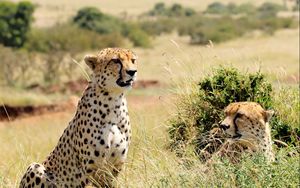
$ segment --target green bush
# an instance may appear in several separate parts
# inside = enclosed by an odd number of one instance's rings
[[[147,33],[142,30],[138,24],[126,23],[115,17],[103,13],[96,8],[91,7],[87,7],[79,10],[73,19],[73,23],[79,26],[80,28],[96,32],[102,35],[108,34],[112,34],[120,36],[121,35],[128,38],[135,46],[144,47],[150,47],[150,39]]]
[[[176,3],[170,6],[171,7],[166,7],[164,3],[160,2],[156,4],[155,4],[153,9],[144,14],[148,16],[157,16],[174,17],[183,17],[187,16],[188,17],[196,14],[196,11],[190,8],[186,8],[181,5]]]
[[[217,150],[220,145],[224,140],[224,136],[218,134],[217,142],[212,145],[207,136],[212,128],[219,126],[219,122],[224,118],[223,109],[229,104],[233,102],[244,101],[252,101],[257,102],[263,106],[266,109],[274,108],[274,104],[272,88],[271,84],[266,79],[264,75],[259,72],[252,74],[243,74],[232,68],[222,67],[214,70],[213,74],[203,79],[198,86],[198,90],[194,90],[190,95],[181,97],[183,98],[177,105],[177,115],[169,121],[171,125],[169,131],[171,142],[170,147],[180,155],[182,155],[187,151],[192,150],[198,154],[201,159],[207,159],[201,152],[204,148],[212,153]],[[280,112],[277,112],[271,123],[273,137],[292,145],[299,145],[300,138],[299,129],[295,126],[290,124],[279,116]],[[296,108],[295,111],[299,112],[299,108]],[[276,111],[281,109],[273,109]]]
[[[103,13],[96,8],[92,7],[87,7],[79,10],[73,19],[73,22],[80,27],[84,29],[86,29],[97,32],[97,33],[101,34],[120,33],[121,31],[122,26],[122,22],[118,19],[112,16]]]
[[[230,16],[224,16],[216,18],[208,17],[201,15],[196,15],[189,18],[182,18],[176,22],[176,20],[173,22],[178,23],[177,28],[179,35],[186,35],[190,36],[190,43],[195,44],[205,45],[209,43],[209,40],[214,43],[218,43],[226,41],[240,37],[244,35],[245,33],[254,31],[255,30],[260,30],[267,34],[272,34],[279,29],[286,28],[293,28],[298,26],[299,24],[296,20],[292,18],[270,17],[261,17],[256,14],[249,16],[244,16],[237,18],[233,18]]]
[[[230,17],[214,18],[209,18],[201,16],[196,16],[191,19],[187,19],[181,22],[183,22],[178,28],[179,35],[189,35],[191,40],[190,40],[192,44],[197,44],[204,45],[208,44],[210,40],[215,43],[219,43],[242,36],[246,32],[246,28],[241,26],[239,21]]]
[[[235,13],[238,14],[243,14],[254,15],[252,14],[256,13],[256,8],[253,4],[249,3],[243,3],[236,7]]]
[[[193,13],[188,16],[184,13],[187,9],[178,4],[175,4],[170,7],[166,7],[164,3],[157,3],[152,10],[144,15],[153,16],[157,17],[154,19],[142,19],[138,24],[140,28],[150,35],[155,36],[164,33],[169,33],[176,30],[180,36],[187,35],[190,37],[190,43],[193,44],[206,45],[211,41],[214,43],[218,43],[234,39],[242,36],[247,33],[252,32],[256,30],[260,30],[267,34],[272,34],[279,29],[296,27],[299,25],[298,20],[291,18],[285,18],[277,17],[276,15],[278,11],[283,10],[280,5],[272,3],[265,3],[257,8],[252,3],[246,3],[238,5],[231,3],[226,5],[219,2],[215,2],[208,6],[207,10],[203,12],[206,13],[219,14],[219,17],[213,17],[198,13]],[[233,17],[232,14],[239,14],[239,17]]]
[[[285,10],[287,9],[283,6],[275,3],[268,2],[263,3],[258,9],[257,8],[259,14],[261,18],[266,17],[275,17],[279,11]]]
[[[54,51],[58,51],[73,54],[88,50],[95,49],[99,49],[110,46],[106,43],[112,43],[110,42],[103,42],[104,38],[110,37],[107,35],[100,35],[92,31],[84,30],[72,25],[66,24],[61,25],[56,25],[52,27],[48,28],[34,29],[29,34],[29,38],[24,47],[26,50],[33,51],[45,53],[50,53]],[[112,39],[117,46],[121,46],[123,43],[122,37],[117,37],[114,39]]]
[[[26,51],[17,49],[14,49],[0,45],[0,60],[1,58],[0,65],[1,66],[0,73],[0,85],[10,86],[17,87],[22,86],[29,83],[34,79],[33,72],[35,65],[32,65],[30,59],[31,61],[30,56]]]
[[[215,14],[223,15],[230,14],[245,14],[252,15],[257,13],[262,17],[275,17],[278,12],[285,9],[286,8],[281,5],[277,4],[276,3],[268,2],[263,3],[260,7],[256,8],[253,4],[249,3],[244,3],[239,5],[233,4],[235,3],[230,3],[226,5],[220,2],[215,2],[211,4],[210,4],[204,12],[204,13]]]
[[[219,2],[215,2],[210,4],[209,4],[206,10],[205,9],[205,13],[216,14],[223,14],[228,13],[228,11],[227,6]]]
[[[150,40],[149,35],[136,24],[126,23],[128,24],[124,25],[123,31],[123,35],[129,39],[133,44],[134,46],[141,47],[150,47],[151,44]]]
[[[155,36],[163,34],[170,33],[176,28],[177,24],[176,20],[172,19],[160,18],[154,21],[144,21],[140,22],[140,25],[141,29],[150,35]]]
[[[36,52],[43,53],[43,59],[45,63],[42,70],[38,70],[43,73],[43,79],[44,83],[48,84],[52,84],[61,81],[62,77],[66,76],[70,79],[74,77],[74,72],[77,66],[75,63],[73,63],[71,58],[74,58],[76,54],[84,51],[96,49],[98,50],[107,47],[122,47],[124,37],[123,37],[116,33],[113,33],[104,35],[100,35],[97,33],[92,31],[81,29],[73,25],[66,24],[62,25],[57,25],[50,28],[34,29],[29,35],[29,39],[24,46],[25,49],[31,52]],[[64,60],[67,54],[71,57],[67,63]]]
[[[16,48],[22,47],[25,42],[27,38],[27,34],[30,29],[30,25],[32,21],[32,15],[34,10],[34,6],[29,2],[20,2],[16,4],[11,2],[5,1],[0,1],[0,43],[1,43],[5,46],[14,47],[18,47]]]

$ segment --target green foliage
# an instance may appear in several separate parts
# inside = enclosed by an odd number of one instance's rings
[[[211,4],[210,4],[204,12],[204,13],[215,14],[225,15],[236,14],[247,14],[249,15],[258,14],[262,17],[265,17],[276,16],[277,12],[278,12],[285,9],[283,6],[275,3],[267,2],[263,3],[260,7],[256,8],[253,4],[249,3],[244,3],[239,5],[233,4],[235,3],[230,3],[226,5],[220,2],[215,2]]]
[[[171,147],[180,155],[187,152],[187,148],[191,148],[195,152],[202,158],[203,153],[199,153],[201,150],[209,148],[209,152],[213,152],[218,148],[220,143],[225,138],[221,136],[217,139],[217,143],[214,148],[210,148],[212,143],[209,142],[207,136],[212,129],[219,126],[219,122],[224,118],[223,109],[229,104],[233,102],[246,101],[250,101],[257,102],[262,105],[264,109],[273,109],[278,112],[275,115],[271,123],[272,131],[274,137],[291,145],[299,145],[300,138],[299,129],[295,127],[295,122],[291,123],[279,115],[281,109],[274,109],[275,103],[273,99],[274,94],[272,91],[272,87],[263,74],[259,72],[252,74],[243,74],[232,68],[221,67],[214,70],[213,74],[203,79],[198,86],[198,90],[194,90],[189,96],[182,96],[182,100],[177,103],[177,115],[172,119],[170,121],[171,126],[169,130],[169,134],[171,139]],[[299,102],[296,108],[291,109],[299,113]]]
[[[227,8],[228,7],[220,2],[215,2],[209,5],[208,6],[205,12],[205,13],[216,14],[223,14],[228,12]]]
[[[105,14],[98,10],[97,8],[87,7],[88,8],[83,8],[79,10],[73,19],[73,22],[81,28],[96,32],[102,35],[105,34],[123,35],[123,36],[128,38],[135,45],[133,46],[149,47],[150,45],[150,39],[147,33],[142,30],[139,26],[140,25],[136,24],[126,23],[117,18],[110,15]]]
[[[43,79],[44,83],[48,84],[52,84],[61,81],[63,75],[67,75],[70,80],[74,75],[74,71],[77,66],[72,62],[70,57],[68,64],[64,60],[66,55],[70,55],[72,58],[78,53],[89,50],[96,49],[101,49],[107,47],[118,47],[122,46],[123,42],[123,37],[116,33],[101,35],[95,32],[79,28],[73,25],[63,24],[65,25],[57,25],[50,28],[35,29],[28,35],[30,36],[24,47],[27,51],[34,52],[44,53],[43,58],[45,62],[44,68],[39,71],[43,73]],[[63,70],[64,74],[61,73]]]
[[[153,21],[148,21],[150,20],[144,21],[143,20],[140,24],[141,29],[143,30],[150,35],[155,36],[163,34],[170,33],[176,28],[176,20],[173,19],[159,18],[157,20]]]
[[[94,31],[100,34],[120,33],[122,28],[122,25],[120,20],[109,15],[107,15],[101,12],[96,8],[92,7],[87,7],[79,10],[73,19],[73,22],[83,29],[86,29]]]
[[[238,164],[234,164],[228,161],[219,159],[214,162],[212,166],[211,175],[212,177],[206,186],[211,187],[296,187],[299,183],[299,167],[298,156],[288,157],[288,152],[292,152],[295,148],[289,148],[287,149],[283,149],[277,154],[277,158],[278,162],[271,164],[268,163],[262,155],[258,154],[251,156],[245,155]]]
[[[178,31],[180,35],[189,35],[191,39],[191,43],[194,44],[208,44],[210,39],[213,43],[217,43],[225,41],[236,38],[241,36],[246,32],[246,28],[245,27],[241,27],[239,20],[234,19],[230,17],[214,18],[209,18],[201,16],[196,16],[191,19],[187,19],[183,21],[183,23],[179,26]]]
[[[32,80],[33,76],[32,72],[33,69],[31,63],[29,54],[25,51],[22,50],[9,48],[4,46],[0,45],[0,60],[1,58],[0,67],[1,65],[0,74],[0,85],[12,86],[17,87],[23,85],[24,85]]]
[[[284,10],[282,6],[272,3],[264,3],[258,8],[250,3],[245,3],[238,5],[233,3],[223,4],[219,2],[216,2],[209,5],[207,9],[204,13],[217,14],[221,16],[214,17],[203,14],[197,13],[192,10],[191,14],[186,13],[188,9],[178,4],[174,4],[168,8],[164,3],[157,3],[152,10],[143,15],[154,16],[157,18],[151,20],[147,19],[143,20],[137,23],[145,32],[153,36],[159,35],[163,33],[169,33],[177,29],[178,35],[186,35],[190,36],[190,43],[193,44],[205,45],[211,42],[215,43],[219,43],[240,37],[247,33],[258,30],[260,30],[267,34],[272,34],[279,29],[297,27],[299,24],[297,20],[293,18],[284,18],[275,16],[279,10]],[[234,18],[234,14],[239,16]]]
[[[253,4],[249,3],[243,3],[236,7],[235,12],[235,14],[246,14],[251,15],[255,13],[256,12],[256,8]]]
[[[49,28],[35,29],[29,34],[29,38],[24,47],[25,48],[30,51],[35,51],[45,53],[50,53],[55,51],[60,52],[65,52],[73,54],[87,50],[92,49],[100,49],[111,45],[111,41],[104,42],[102,41],[110,35],[100,35],[94,32],[81,29],[75,26],[65,24],[63,25],[57,25],[53,27]],[[115,46],[121,46],[123,41],[121,37],[117,37],[113,40]]]
[[[210,4],[204,12],[204,13],[215,14],[225,15],[236,14],[246,14],[248,15],[253,14],[256,12],[256,8],[253,4],[249,3],[244,3],[239,5],[233,4],[235,3],[230,3],[226,5],[221,3],[222,2],[215,2],[211,4]]]
[[[266,2],[262,4],[257,10],[260,17],[275,17],[279,11],[285,10],[285,7],[281,5],[274,3],[268,2]]]
[[[243,74],[239,73],[236,69],[230,68],[221,68],[214,71],[214,76],[203,79],[199,84],[200,92],[204,92],[203,95],[203,100],[207,102],[215,108],[219,110],[223,110],[229,103],[241,101],[252,101],[260,103],[264,108],[270,108],[272,103],[271,96],[272,89],[271,84],[267,82],[264,75],[259,72],[252,74]]]
[[[171,7],[166,7],[164,3],[160,2],[156,4],[155,4],[153,9],[146,13],[146,15],[151,16],[158,16],[175,17],[181,17],[188,16],[186,17],[196,14],[196,11],[190,8],[185,8],[181,5],[176,3],[170,6]]]
[[[299,92],[298,88],[286,87],[288,88],[281,88],[279,92],[274,97],[274,104],[273,104],[275,111],[275,116],[271,120],[272,130],[272,134],[275,139],[281,140],[287,143],[300,147],[300,127],[299,129],[300,121],[299,117],[300,111],[300,105]]]
[[[177,26],[179,35],[189,35],[191,40],[190,40],[192,44],[197,44],[204,45],[208,44],[210,39],[214,43],[218,43],[237,38],[242,36],[246,33],[256,30],[260,30],[268,34],[273,34],[277,30],[283,28],[292,28],[297,26],[298,24],[295,20],[291,18],[271,17],[260,17],[257,15],[247,16],[243,16],[239,18],[233,18],[229,16],[224,16],[217,18],[207,17],[199,15],[195,15],[190,18],[182,19]]]
[[[123,35],[127,37],[131,42],[132,40],[133,45],[139,47],[150,47],[150,39],[148,34],[143,30],[138,26],[140,25],[134,24],[129,23],[125,25],[124,24],[123,31]]]
[[[32,15],[34,10],[34,6],[29,2],[21,2],[17,4],[10,2],[4,1],[0,1],[0,44],[1,42],[4,46],[17,47],[22,47],[25,42],[27,38],[27,34],[30,29],[30,25],[32,20]]]

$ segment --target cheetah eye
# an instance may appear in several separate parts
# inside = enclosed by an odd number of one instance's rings
[[[137,59],[131,59],[132,63],[135,64],[136,60]]]
[[[119,59],[112,59],[110,60],[117,64],[121,64],[121,60]]]
[[[238,113],[237,113],[235,117],[236,118],[241,118],[243,115],[244,117],[244,114]]]

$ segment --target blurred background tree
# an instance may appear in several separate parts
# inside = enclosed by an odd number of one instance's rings
[[[1,43],[5,46],[16,47],[18,48],[23,46],[26,41],[27,37],[27,35],[30,29],[30,25],[32,21],[33,20],[32,15],[34,11],[34,5],[29,2],[21,2],[17,4],[10,2],[4,1],[0,1],[0,43]]]

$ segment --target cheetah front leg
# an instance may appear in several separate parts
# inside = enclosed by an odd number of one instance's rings
[[[47,172],[44,166],[38,163],[32,163],[27,169],[24,175],[21,180],[19,188],[42,188],[46,187],[53,188],[57,188],[57,187],[53,181],[50,179],[52,179],[50,175]]]

